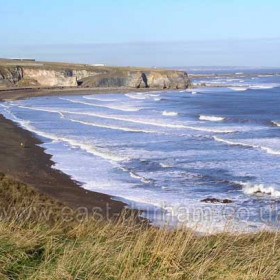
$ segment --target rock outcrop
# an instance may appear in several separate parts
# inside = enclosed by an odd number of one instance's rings
[[[40,87],[89,87],[93,88],[97,87],[110,88],[115,87],[138,88],[149,88],[172,89],[186,88],[190,86],[190,81],[186,72],[182,71],[159,69],[134,68],[126,67],[119,67],[93,66],[76,64],[36,62],[30,63],[25,63],[15,62],[11,60],[4,60],[4,62],[0,60],[0,87],[31,87],[35,86]]]
[[[7,86],[12,86],[18,83],[23,77],[23,73],[22,68],[17,66],[13,67],[1,66],[0,64],[0,86],[9,87]]]

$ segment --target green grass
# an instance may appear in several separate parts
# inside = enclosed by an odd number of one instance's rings
[[[99,221],[92,219],[81,221],[75,221],[76,211],[69,212],[65,221],[66,216],[61,214],[64,205],[41,194],[29,187],[3,175],[0,175],[0,201],[1,209],[0,232],[0,279],[111,279],[141,279],[244,279],[248,280],[259,279],[280,279],[280,240],[278,232],[274,233],[262,232],[256,234],[238,235],[221,234],[208,236],[198,236],[188,229],[177,230],[160,229],[135,222],[133,218],[121,218],[117,221]],[[28,215],[22,209],[34,209]],[[47,220],[41,213],[50,213]],[[7,215],[16,210],[17,215]]]

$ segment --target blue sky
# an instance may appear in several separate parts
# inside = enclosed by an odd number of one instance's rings
[[[40,59],[47,59],[87,62],[104,62],[108,64],[160,66],[207,65],[238,65],[261,66],[280,66],[280,59],[278,51],[280,46],[280,0],[270,0],[265,1],[253,0],[172,0],[145,0],[139,1],[129,0],[105,0],[101,1],[89,0],[50,0],[46,1],[22,0],[5,1],[1,0],[0,11],[1,37],[0,56],[35,56]]]

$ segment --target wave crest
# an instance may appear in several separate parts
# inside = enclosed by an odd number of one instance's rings
[[[222,121],[226,118],[222,117],[210,116],[203,115],[199,115],[199,120],[210,121],[216,122],[221,121]]]
[[[116,99],[106,99],[98,98],[90,96],[83,96],[83,98],[89,100],[93,100],[105,102],[113,102],[118,100]]]
[[[243,87],[239,86],[241,87],[229,87],[229,89],[236,91],[245,91],[249,88],[247,87]]]
[[[246,182],[241,182],[237,181],[239,182],[234,182],[242,186],[242,189],[245,194],[264,194],[273,196],[278,197],[280,197],[280,191],[275,189],[275,187],[271,186],[266,186],[262,184],[254,184]]]
[[[104,124],[101,124],[90,122],[79,120],[72,119],[70,118],[65,118],[68,120],[72,122],[78,123],[90,126],[104,128],[115,130],[119,130],[127,132],[147,133],[157,133],[156,131],[148,130],[139,129],[123,127],[116,126]]]
[[[265,146],[251,144],[239,142],[235,142],[230,140],[223,139],[216,136],[213,136],[213,139],[216,141],[225,143],[229,145],[241,146],[251,148],[257,148],[263,150],[269,154],[278,155],[280,155],[280,151],[276,151],[268,147],[263,147]]]
[[[62,100],[63,100],[74,103],[78,104],[82,104],[91,106],[105,108],[121,111],[128,112],[133,112],[141,110],[138,108],[129,107],[125,107],[109,105],[104,105],[98,104],[87,102],[77,100],[73,100],[64,98],[59,98]]]
[[[179,114],[177,112],[173,112],[163,111],[162,115],[165,116],[176,116]]]
[[[280,127],[280,122],[278,121],[271,121],[274,126]]]

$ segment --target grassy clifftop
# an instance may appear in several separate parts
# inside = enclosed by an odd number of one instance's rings
[[[0,231],[0,279],[126,279],[235,279],[279,279],[280,275],[280,238],[278,233],[268,233],[264,232],[256,234],[233,236],[226,234],[207,236],[198,236],[188,229],[176,230],[160,229],[137,223],[132,219],[120,219],[114,222],[91,218],[85,219],[75,211],[66,210],[64,205],[41,194],[29,187],[1,174],[0,179],[0,200],[1,208]]]

